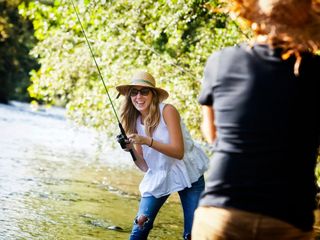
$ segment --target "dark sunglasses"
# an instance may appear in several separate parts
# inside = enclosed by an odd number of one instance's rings
[[[139,90],[135,88],[132,88],[130,91],[130,96],[133,97],[138,95],[139,92],[140,94],[140,95],[144,96],[148,96],[151,90],[149,89],[151,88],[143,88]]]

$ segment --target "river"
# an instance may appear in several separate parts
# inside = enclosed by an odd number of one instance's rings
[[[28,104],[11,101],[10,105],[0,105],[0,240],[26,239],[30,240],[41,239],[91,240],[98,239],[128,239],[134,217],[138,208],[139,195],[138,185],[142,175],[133,164],[129,154],[121,150],[119,146],[115,145],[102,134],[92,130],[76,126],[66,119],[64,108],[47,108],[43,107],[34,109]],[[162,208],[156,221],[149,239],[181,239],[183,225],[182,210],[175,193]]]

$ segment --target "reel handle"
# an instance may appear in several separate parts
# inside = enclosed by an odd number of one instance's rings
[[[121,133],[125,139],[126,141],[128,139],[121,123],[119,121],[119,126]],[[134,162],[135,161],[137,160],[135,155],[132,149],[129,150],[129,151]]]

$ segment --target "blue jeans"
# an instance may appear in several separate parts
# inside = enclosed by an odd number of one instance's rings
[[[159,198],[156,198],[152,196],[148,197],[142,197],[140,201],[139,210],[137,216],[134,221],[134,223],[130,237],[130,240],[144,240],[148,238],[149,233],[153,226],[154,221],[160,209],[170,195],[167,195]],[[201,193],[204,189],[205,185],[204,178],[202,175],[197,181],[193,183],[191,188],[186,188],[178,192],[182,204],[184,216],[184,228],[183,239],[190,239],[193,220],[194,212],[198,205],[199,198]]]

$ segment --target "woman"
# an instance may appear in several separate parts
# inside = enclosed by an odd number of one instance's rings
[[[315,54],[320,46],[320,19],[319,2],[308,0],[233,0],[233,10],[251,26],[254,33],[254,41],[223,49],[212,54],[205,67],[203,84],[199,99],[203,109],[205,135],[209,142],[214,142],[215,150],[208,175],[207,186],[201,197],[199,207],[196,211],[192,235],[193,240],[248,239],[266,240],[313,239],[314,210],[317,190],[315,172],[320,136],[319,99],[320,83],[319,76],[320,57]]]
[[[130,84],[117,86],[119,93],[125,96],[124,104],[121,113],[121,121],[129,139],[126,150],[132,149],[136,158],[135,163],[139,169],[146,173],[140,185],[141,199],[139,209],[131,234],[130,239],[147,239],[149,233],[153,226],[153,223],[158,212],[171,193],[178,192],[182,203],[184,214],[184,231],[183,235],[184,239],[191,239],[191,230],[194,211],[198,204],[199,197],[204,188],[204,179],[203,174],[207,167],[208,160],[206,156],[193,142],[181,120],[178,112],[174,106],[162,103],[169,95],[164,89],[158,88],[152,75],[144,71],[138,72],[134,75]]]

